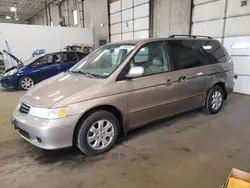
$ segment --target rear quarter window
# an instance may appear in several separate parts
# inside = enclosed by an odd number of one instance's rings
[[[209,41],[204,41],[203,47],[205,56],[206,56],[207,62],[207,64],[223,63],[228,61],[228,57],[229,57],[227,52],[220,42],[218,41],[213,40]]]

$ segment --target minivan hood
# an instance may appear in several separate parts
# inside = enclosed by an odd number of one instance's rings
[[[83,92],[88,89],[94,86],[102,81],[102,79],[89,78],[83,75],[76,74],[65,72],[67,73],[62,73],[57,75],[42,82],[36,85],[26,93],[22,99],[23,101],[32,106],[42,107],[47,108],[51,107],[55,104],[59,102],[80,92]]]

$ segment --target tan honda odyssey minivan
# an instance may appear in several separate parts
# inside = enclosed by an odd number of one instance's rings
[[[35,85],[21,99],[11,119],[14,126],[20,136],[34,145],[46,149],[55,149],[69,147],[75,145],[84,153],[88,155],[95,155],[103,153],[110,149],[115,143],[119,135],[126,135],[128,131],[153,121],[197,108],[202,108],[210,114],[217,114],[221,109],[224,101],[233,90],[234,84],[233,62],[220,42],[209,37],[187,36],[171,36],[166,39],[149,39],[114,43],[103,46],[93,52],[69,70]]]

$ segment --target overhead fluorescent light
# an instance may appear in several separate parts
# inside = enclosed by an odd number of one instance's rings
[[[10,8],[11,12],[16,12],[17,8],[16,7],[12,7]]]
[[[233,49],[246,49],[250,48],[250,43],[237,43],[235,44],[234,44],[230,47]]]
[[[203,49],[207,50],[212,49],[212,46],[203,46]]]
[[[6,19],[11,19],[11,17],[10,16],[6,16]]]
[[[76,25],[78,24],[78,14],[77,10],[73,10],[73,24]]]

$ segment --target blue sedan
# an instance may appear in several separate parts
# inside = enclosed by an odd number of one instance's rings
[[[17,65],[5,71],[2,76],[1,81],[2,87],[8,89],[19,89],[27,90],[37,83],[42,81],[55,75],[61,72],[68,70],[70,68],[83,58],[89,54],[86,53],[70,51],[63,51],[54,53],[38,55],[24,62],[21,61],[13,55],[6,52],[13,59],[17,62]]]

